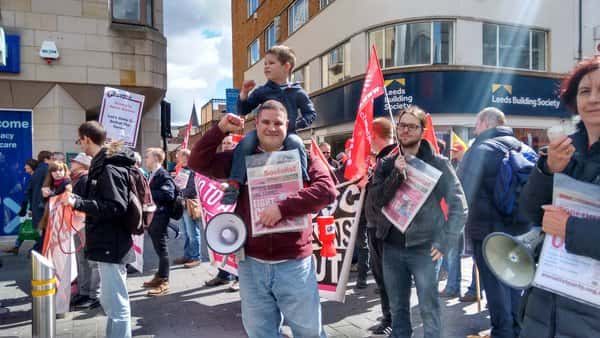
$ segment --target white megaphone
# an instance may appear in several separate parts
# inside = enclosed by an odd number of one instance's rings
[[[224,212],[216,215],[208,222],[205,232],[207,243],[211,250],[222,255],[230,255],[240,250],[245,244],[247,237],[247,231],[246,226],[242,219],[236,214],[228,212]]]
[[[484,240],[482,249],[484,258],[486,263],[494,275],[503,283],[513,288],[520,289],[528,288],[535,278],[537,249],[544,239],[544,234],[541,230],[541,227],[534,227],[531,231],[519,236],[512,236],[508,234],[500,232],[495,232],[488,235]]]

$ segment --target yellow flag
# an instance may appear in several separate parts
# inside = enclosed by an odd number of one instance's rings
[[[451,133],[451,148],[452,150],[455,146],[462,147],[465,152],[468,148],[468,146],[453,130]]]

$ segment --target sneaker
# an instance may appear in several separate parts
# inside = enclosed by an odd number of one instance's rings
[[[224,189],[224,193],[222,198],[221,201],[222,204],[229,205],[235,204],[237,202],[239,194],[239,183],[235,181],[231,180],[225,185],[227,186],[223,185]]]
[[[439,293],[439,297],[442,298],[456,298],[460,297],[460,293],[458,292],[448,292],[447,290],[443,290],[443,291]]]
[[[212,287],[224,285],[229,283],[229,280],[221,278],[217,276],[212,279],[205,282],[205,286],[210,287]]]
[[[184,268],[193,268],[198,266],[202,263],[198,260],[190,260],[190,261],[184,264]]]
[[[153,288],[157,287],[162,283],[163,279],[155,275],[152,280],[148,281],[143,283],[143,288]]]
[[[465,293],[464,295],[459,298],[460,302],[476,302],[477,300],[477,299],[476,295],[469,293]]]
[[[392,331],[391,324],[391,323],[386,322],[382,322],[370,328],[371,332],[375,335],[390,335]]]
[[[74,307],[87,301],[90,299],[89,296],[85,295],[81,295],[79,294],[72,298],[72,299],[70,303],[71,306],[75,306]]]
[[[192,259],[184,257],[179,257],[181,258],[178,258],[173,261],[173,265],[180,265],[188,263],[193,261]]]
[[[86,301],[76,305],[73,307],[77,310],[88,310],[93,309],[99,306],[100,304],[99,300],[88,297]]]
[[[147,296],[152,297],[161,296],[167,294],[169,290],[169,283],[167,279],[163,279],[161,278],[160,280],[160,284],[155,287],[150,289],[147,294]]]
[[[239,281],[235,280],[230,285],[228,289],[229,292],[238,292],[240,288],[239,285]]]

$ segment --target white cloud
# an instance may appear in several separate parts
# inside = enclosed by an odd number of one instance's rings
[[[187,122],[194,100],[198,112],[201,105],[212,98],[225,98],[224,88],[231,85],[232,77],[231,18],[230,1],[198,0],[164,1],[165,11],[165,29],[167,37],[167,79],[167,98],[172,104],[172,118],[174,124],[182,124]]]

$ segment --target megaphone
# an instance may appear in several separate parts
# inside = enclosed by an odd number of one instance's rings
[[[229,212],[225,212],[215,215],[208,223],[205,232],[207,243],[211,250],[222,255],[230,255],[240,250],[245,244],[247,237],[247,231],[246,226],[242,219],[236,214]]]
[[[541,227],[534,227],[531,231],[519,236],[512,236],[508,234],[500,232],[495,232],[488,235],[484,240],[482,248],[484,260],[494,275],[505,284],[513,288],[520,289],[528,288],[532,283],[535,276],[536,266],[537,250],[544,238],[544,234],[541,230]]]

